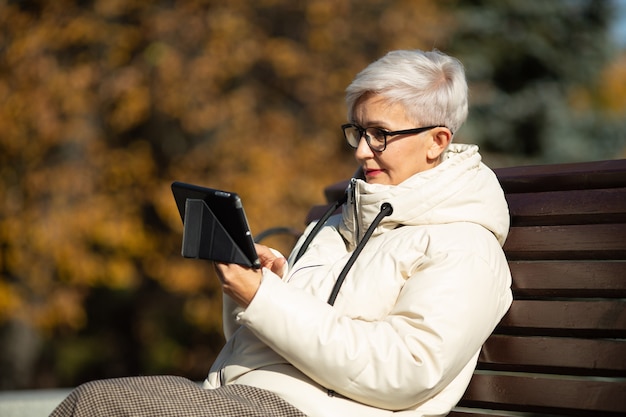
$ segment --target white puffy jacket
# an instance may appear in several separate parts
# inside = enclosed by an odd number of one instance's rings
[[[461,397],[471,377],[481,346],[510,306],[511,300],[509,268],[501,248],[508,232],[509,214],[502,190],[493,172],[483,165],[476,146],[452,144],[445,155],[445,160],[435,168],[417,174],[396,186],[368,184],[360,180],[352,180],[349,200],[341,215],[332,216],[313,241],[305,254],[280,277],[265,269],[262,283],[250,306],[239,310],[227,296],[224,301],[224,326],[227,342],[212,368],[205,383],[206,389],[234,383],[253,385],[273,391],[310,416],[445,416]],[[393,205],[393,213],[382,220],[349,272],[333,307],[326,302],[338,275],[384,201]]]

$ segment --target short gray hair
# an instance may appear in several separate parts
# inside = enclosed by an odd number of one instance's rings
[[[349,121],[353,120],[354,108],[359,98],[368,93],[384,96],[391,103],[399,103],[403,105],[408,117],[422,126],[431,125],[442,125],[447,127],[455,134],[468,117],[468,89],[463,66],[459,60],[436,50],[431,51],[411,50],[398,50],[390,52],[361,71],[346,90],[346,102]]]

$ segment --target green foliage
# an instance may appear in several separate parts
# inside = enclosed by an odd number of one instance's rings
[[[485,150],[519,155],[535,162],[562,162],[614,158],[626,150],[625,118],[607,117],[606,108],[591,98],[606,78],[601,73],[618,52],[609,37],[609,26],[612,20],[614,3],[600,0],[554,1],[477,0],[470,2],[456,2],[457,28],[446,50],[464,61],[472,88],[472,109],[465,136],[470,142],[479,143]],[[614,80],[614,87],[624,85],[624,77]]]

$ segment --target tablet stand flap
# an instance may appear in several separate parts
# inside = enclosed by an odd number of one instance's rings
[[[200,199],[186,199],[183,227],[182,256],[186,258],[204,259],[228,263],[235,263],[247,266],[253,266],[222,225],[204,201]]]

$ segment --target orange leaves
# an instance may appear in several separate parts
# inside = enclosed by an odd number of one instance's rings
[[[309,55],[303,50],[301,45],[294,41],[284,38],[276,38],[268,41],[264,46],[264,53],[265,57],[270,63],[277,76],[281,78],[295,77],[304,74],[309,63]]]
[[[342,103],[345,87],[360,68],[386,50],[377,21],[380,13],[400,7],[397,3],[314,0],[303,2],[280,0],[247,1],[189,0],[155,3],[138,0],[0,2],[0,33],[4,56],[0,66],[0,323],[20,319],[50,335],[120,334],[118,342],[111,342],[111,353],[129,349],[146,352],[147,369],[182,366],[204,374],[210,358],[193,364],[189,339],[203,335],[211,341],[205,352],[215,352],[220,341],[221,301],[219,284],[209,263],[181,258],[182,225],[168,185],[178,179],[241,193],[254,233],[279,224],[301,230],[308,207],[323,201],[323,186],[354,173],[354,161],[345,149],[338,125],[346,119]],[[47,342],[74,358],[68,378],[95,361],[87,342],[68,348],[69,339],[50,337]],[[412,24],[393,36],[409,40],[414,34]],[[128,322],[120,323],[107,315],[121,311]],[[114,358],[124,373],[127,360],[124,354]],[[286,252],[292,241],[279,248]]]
[[[588,86],[575,86],[569,93],[568,99],[572,109],[582,112],[588,111],[592,108],[596,108],[600,109],[608,116],[617,120],[623,120],[626,110],[626,53],[622,53],[604,69],[598,83],[591,88]]]
[[[59,288],[48,294],[47,303],[44,304],[31,306],[31,310],[29,311],[30,321],[36,323],[37,327],[49,332],[60,325],[68,327],[73,330],[77,330],[83,327],[87,322],[86,314],[81,304],[83,296],[80,292],[67,288]]]
[[[624,53],[617,59],[605,70],[600,92],[603,104],[610,113],[617,117],[623,118],[626,113],[626,53]]]
[[[111,108],[108,116],[107,121],[111,128],[117,133],[121,133],[129,130],[146,121],[149,115],[152,99],[147,80],[144,78],[144,74],[137,68],[131,67],[127,67],[117,71],[116,75],[110,78],[104,83],[100,87],[107,96],[105,100],[111,104]]]
[[[21,308],[22,304],[22,300],[19,294],[18,289],[16,286],[0,280],[0,319],[4,319],[15,316],[17,311]]]

